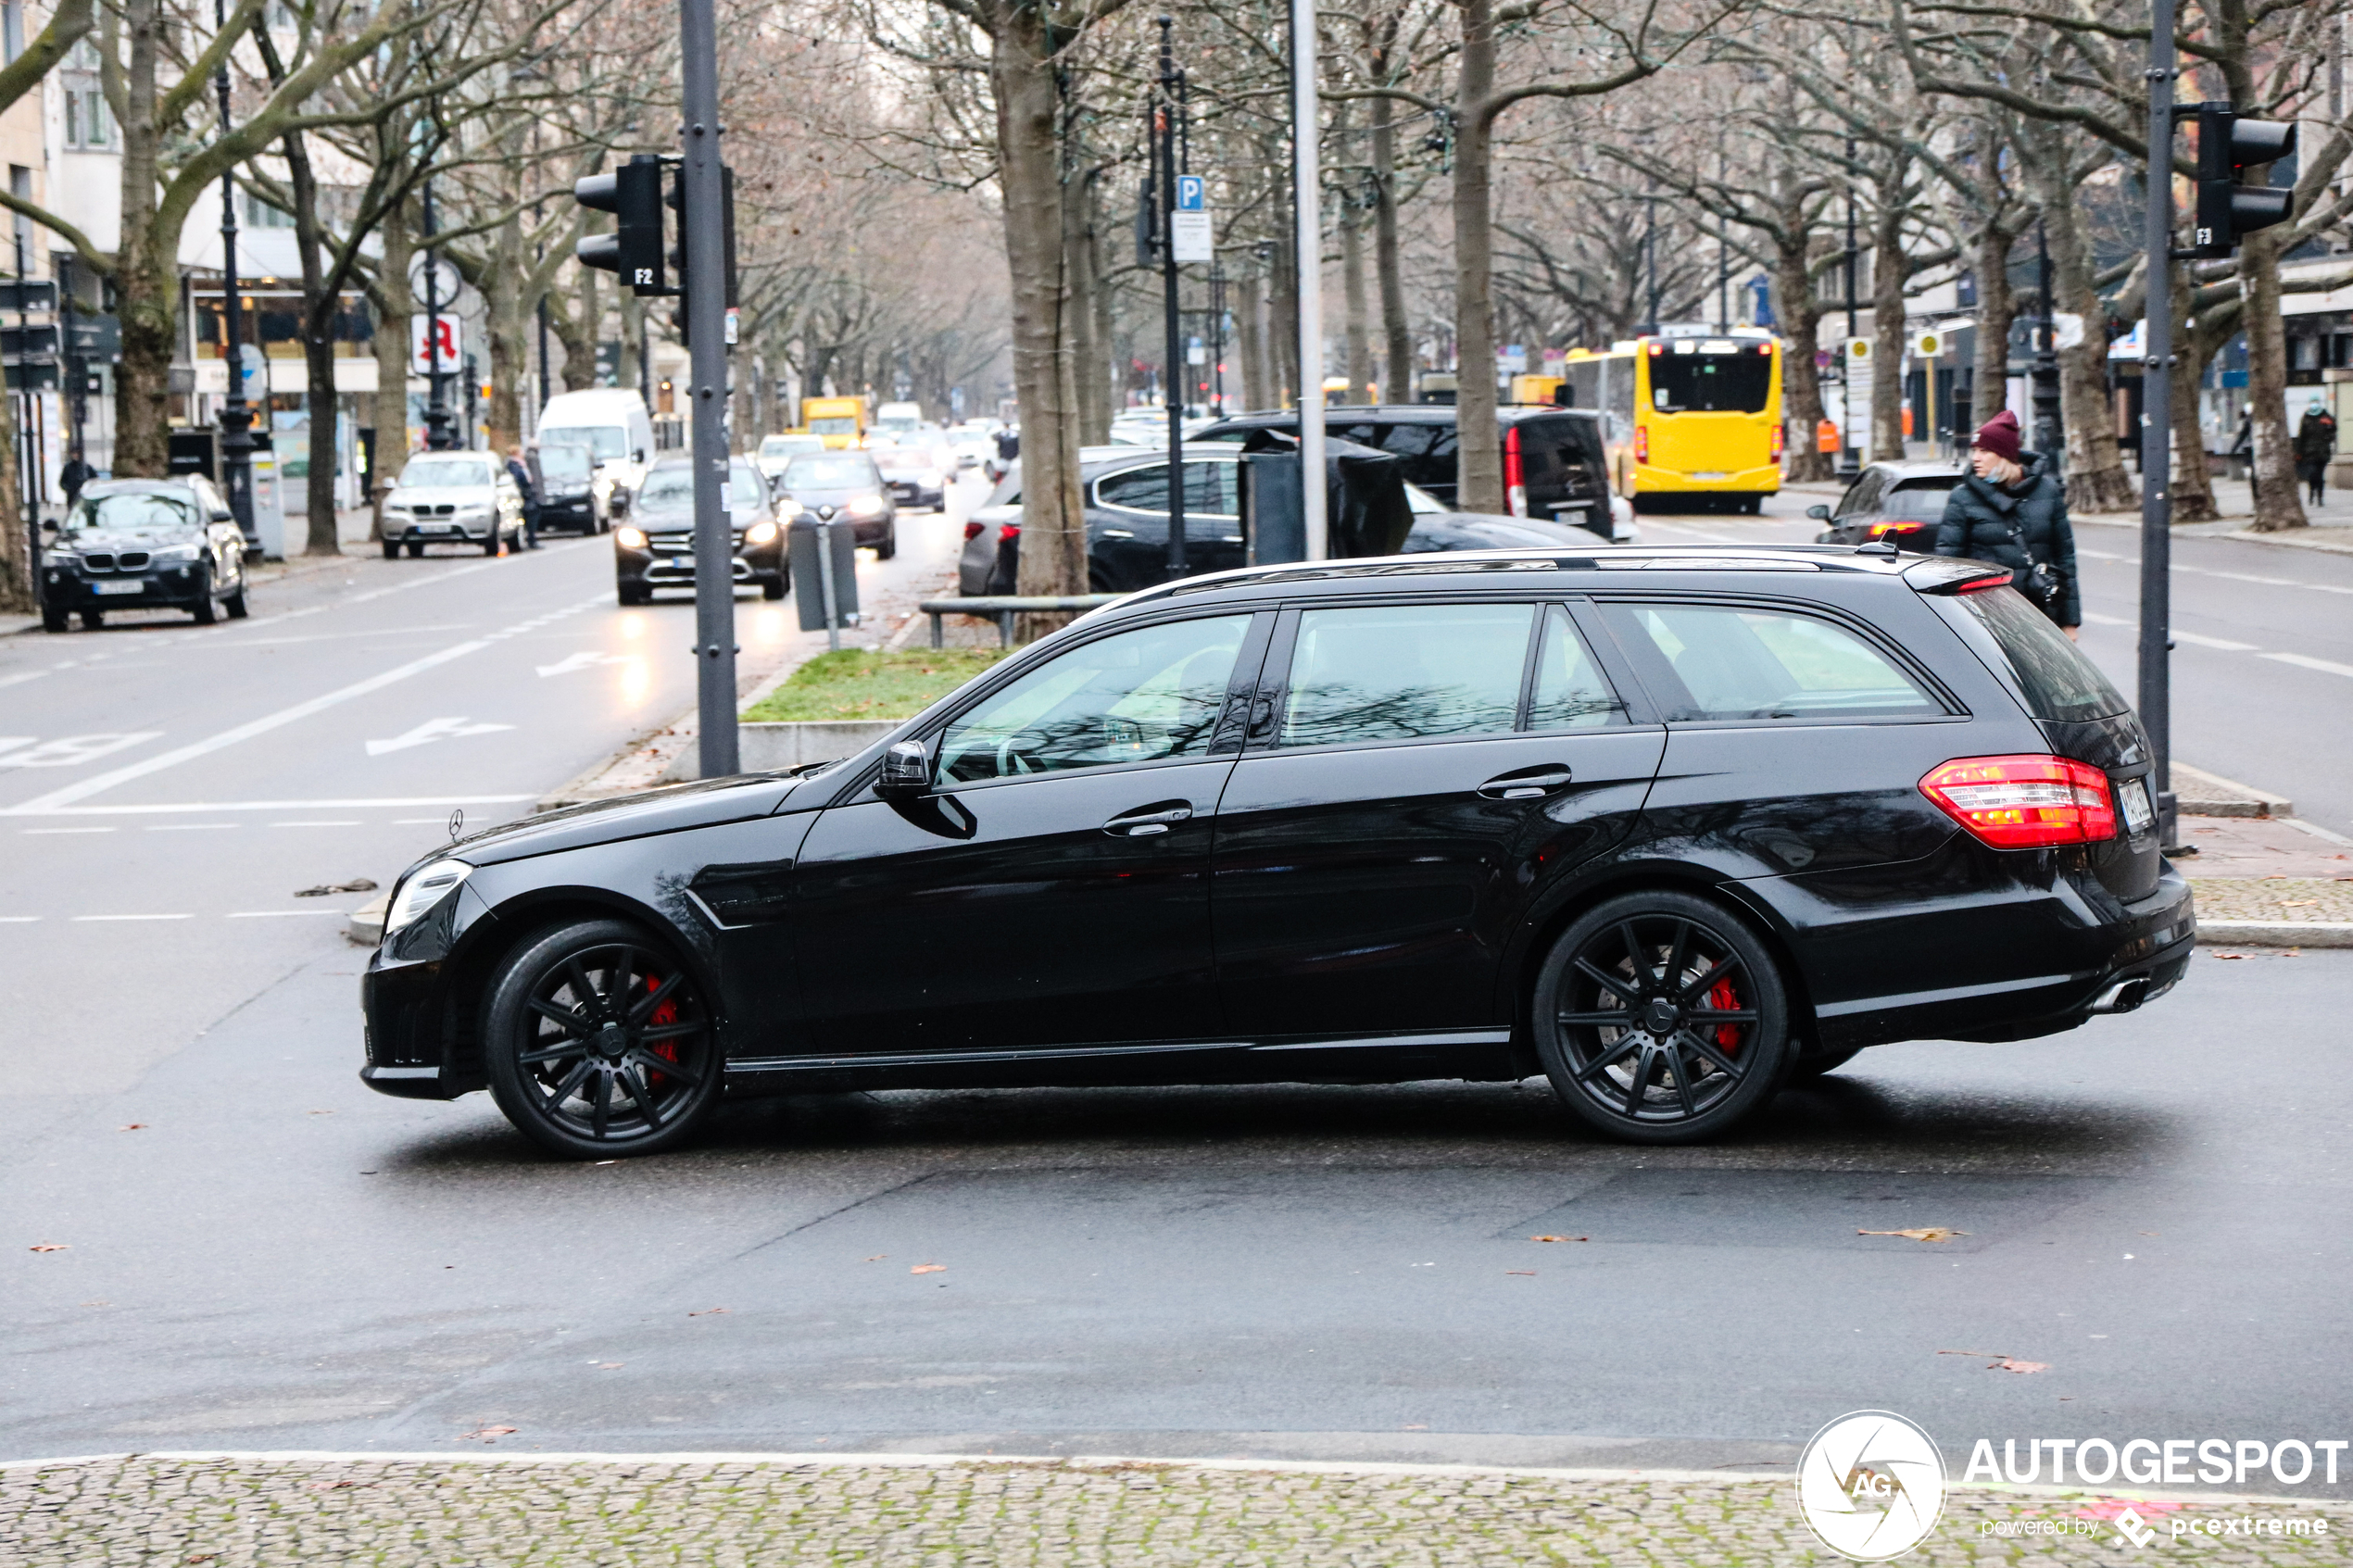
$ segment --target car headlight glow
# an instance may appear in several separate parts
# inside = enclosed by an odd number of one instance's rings
[[[645,549],[649,542],[647,533],[640,529],[631,526],[623,526],[615,530],[614,538],[619,546],[631,549]]]
[[[753,525],[746,531],[744,537],[748,545],[765,545],[774,541],[777,536],[778,531],[774,521],[762,521]]]
[[[187,563],[195,561],[201,553],[198,546],[191,545],[157,548],[151,553],[151,560],[159,563]]]
[[[881,495],[870,493],[852,497],[846,504],[848,509],[854,517],[872,517],[880,515],[886,509],[887,502]]]
[[[419,921],[454,893],[475,868],[459,859],[444,859],[429,863],[402,880],[395,891],[387,910],[383,935],[387,938]]]

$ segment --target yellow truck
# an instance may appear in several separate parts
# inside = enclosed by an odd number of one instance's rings
[[[862,396],[805,397],[802,402],[803,431],[822,437],[828,450],[862,447],[870,421],[866,399]]]

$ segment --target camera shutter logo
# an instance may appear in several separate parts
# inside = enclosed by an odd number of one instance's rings
[[[1945,1490],[1944,1461],[1933,1440],[1918,1425],[1892,1412],[1870,1411],[1850,1413],[1824,1426],[1806,1445],[1798,1464],[1797,1484],[1799,1510],[1815,1534],[1830,1549],[1856,1562],[1885,1562],[1909,1551],[1928,1536],[1940,1517]]]

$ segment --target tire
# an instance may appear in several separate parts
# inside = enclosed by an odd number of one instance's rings
[[[890,529],[875,547],[876,560],[887,561],[895,558],[896,550],[895,521]]]
[[[386,539],[382,542],[382,551],[384,558],[390,560],[396,559],[400,553],[400,546],[397,540]]]
[[[1758,1110],[1784,1081],[1791,1048],[1786,988],[1771,952],[1745,922],[1718,904],[1688,894],[1658,889],[1610,897],[1570,923],[1546,954],[1534,989],[1533,1023],[1538,1054],[1562,1104],[1591,1128],[1618,1141],[1655,1145],[1696,1143],[1719,1135]]]
[[[83,631],[93,631],[102,629],[104,625],[104,612],[95,608],[80,610],[79,619]]]
[[[645,587],[623,584],[617,588],[618,604],[625,608],[641,607],[651,603],[651,592]]]
[[[66,611],[53,608],[44,606],[42,610],[42,626],[45,633],[64,633],[69,630],[69,619]]]
[[[249,615],[249,608],[246,601],[245,585],[241,583],[238,588],[222,601],[228,619],[237,621],[247,619]]]
[[[762,598],[769,601],[779,601],[786,596],[787,587],[784,579],[780,576],[761,582]]]
[[[484,545],[484,553],[486,557],[497,558],[501,552],[502,536],[494,529],[493,533],[488,536]]]
[[[201,581],[198,596],[190,608],[195,625],[210,625],[216,622],[218,612],[212,591],[213,585],[208,571]]]
[[[422,558],[424,547],[423,541],[410,541],[406,544],[405,548],[409,558],[414,559]]]
[[[648,1154],[673,1147],[693,1135],[720,1100],[722,1067],[711,1018],[694,976],[641,928],[616,920],[596,919],[552,927],[527,940],[506,960],[490,991],[481,1037],[493,1098],[518,1131],[552,1155],[585,1159]]]

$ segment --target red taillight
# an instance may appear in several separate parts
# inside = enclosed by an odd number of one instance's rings
[[[1648,462],[1649,447],[1647,426],[1637,425],[1634,434],[1634,455],[1637,462]]]
[[[1021,524],[1013,522],[1009,522],[1000,526],[999,534],[1000,541],[1011,541],[1018,538],[1021,532]]]
[[[2047,755],[2020,755],[1952,760],[1931,772],[1918,784],[1921,792],[1968,831],[1991,847],[2007,849],[2037,848],[2108,840],[2116,836],[2117,820],[2109,781],[2101,770],[2082,762]]]
[[[1513,516],[1527,516],[1527,507],[1519,429],[1513,427],[1504,432],[1503,453],[1504,480],[1506,489],[1508,509]]]
[[[976,537],[984,529],[986,525],[978,521],[968,521],[963,526],[963,539],[968,542]]]
[[[1663,354],[1665,350],[1665,345],[1658,343],[1648,344],[1647,352],[1654,357]]]
[[[1969,594],[1987,591],[2011,585],[2013,576],[2007,571],[1996,571],[1959,581],[1951,591],[1957,594]]]
[[[1778,462],[1784,456],[1785,443],[1785,433],[1780,426],[1777,425],[1771,429],[1769,436],[1769,456],[1772,460]]]

